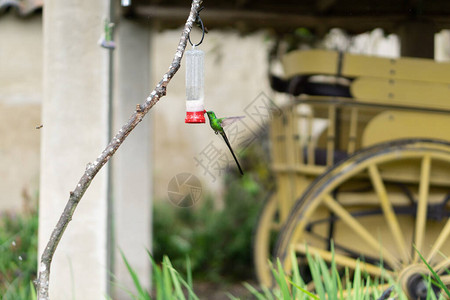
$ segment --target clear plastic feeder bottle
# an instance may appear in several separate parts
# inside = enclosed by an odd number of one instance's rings
[[[185,54],[186,62],[186,116],[185,123],[205,123],[204,112],[204,52],[195,48],[187,50]]]

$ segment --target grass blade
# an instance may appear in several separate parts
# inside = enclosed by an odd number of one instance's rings
[[[332,280],[332,278],[329,273],[329,269],[324,260],[317,256],[316,258],[316,262],[317,262],[320,269],[322,280],[324,284],[326,293],[327,293],[328,297],[328,299],[333,300],[337,300],[337,296],[338,292],[337,292],[335,283]]]
[[[347,298],[349,298],[350,300],[352,286],[350,281],[350,277],[348,268],[346,266],[345,271],[346,284]]]
[[[148,299],[150,300],[150,298],[149,294],[145,291],[140,282],[137,274],[131,266],[122,251],[120,251],[122,258],[130,275],[132,278],[134,285],[138,292],[138,294],[140,299]]]
[[[296,294],[297,289],[301,290],[305,288],[305,284],[303,280],[300,275],[299,266],[297,260],[297,258],[294,251],[291,251],[290,256],[291,256],[292,268],[292,284],[297,287],[297,286],[303,288],[301,289],[297,288],[292,291],[292,297],[293,299],[297,299],[297,292]],[[300,294],[301,298],[299,299],[304,299],[304,294]]]
[[[172,284],[171,277],[169,271],[169,269],[167,265],[163,263],[162,266],[162,272],[163,284],[162,288],[163,292],[162,296],[163,300],[172,298]]]
[[[194,300],[199,300],[199,299],[195,294],[193,290],[193,285],[188,283],[177,273],[178,277],[178,279],[181,283],[187,290],[189,297],[190,297]]]
[[[269,299],[265,297],[251,285],[246,282],[243,283],[243,284],[252,294],[254,296],[259,300],[266,300]]]
[[[163,260],[163,264],[164,264],[168,267],[172,281],[174,289],[175,294],[178,299],[185,299],[185,297],[180,284],[179,277],[177,272],[173,267],[168,257],[164,255]]]
[[[151,256],[152,267],[153,265],[153,269],[152,271],[154,284],[156,292],[156,300],[164,300],[164,286],[163,281],[162,272],[160,268],[155,262]]]
[[[306,253],[309,266],[312,277],[316,291],[316,292],[319,296],[320,299],[326,299],[324,288],[320,274],[318,263],[312,258],[310,254],[307,249]]]
[[[366,276],[366,281],[367,279],[365,286],[363,290],[363,299],[368,300],[372,299],[371,298],[371,294],[372,286],[370,276]]]
[[[168,266],[166,267],[168,268],[171,275],[176,294],[178,295],[178,299],[185,299],[184,294],[182,291],[180,283],[186,288],[189,297],[194,300],[199,300],[199,299],[195,294],[193,290],[192,278],[190,284],[184,280],[180,274],[173,267],[169,259],[166,255],[164,264]]]
[[[427,291],[428,291],[426,300],[437,300],[435,295],[434,292],[429,292],[432,291],[432,281],[431,276],[428,276],[427,279]]]
[[[338,272],[335,260],[335,252],[334,243],[332,239],[331,242],[331,251],[332,255],[331,264],[331,271],[332,281],[335,285],[335,287],[337,290],[335,299],[339,299],[343,300],[344,299],[343,294],[343,289],[340,276]]]
[[[228,293],[230,292],[226,293],[227,297],[228,297],[232,300],[240,300],[240,299],[234,296],[230,293]]]
[[[292,285],[303,293],[312,298],[318,300],[320,300],[320,298],[316,295],[310,292],[306,289],[298,285],[291,281],[290,282]]]
[[[344,290],[342,283],[341,278],[336,267],[335,266],[332,270],[333,273],[337,284],[337,286],[339,293],[339,300],[344,300],[343,290]],[[334,260],[334,254],[333,252],[332,263]]]
[[[263,286],[261,287],[264,293],[265,299],[268,300],[275,300],[275,299],[271,291],[265,286]]]
[[[192,289],[193,288],[192,271],[191,262],[189,256],[186,256],[186,266],[187,278],[187,282],[188,286]],[[192,296],[189,292],[188,294],[188,299],[191,300],[192,300]]]
[[[37,298],[35,287],[33,283],[34,282],[30,282],[30,283],[31,299],[34,300],[38,299]]]
[[[360,300],[361,298],[361,273],[360,271],[359,258],[356,263],[355,271],[354,275],[353,284],[353,299],[356,300]]]
[[[448,297],[450,298],[450,292],[446,285],[443,283],[439,276],[435,271],[427,262],[420,252],[418,250],[416,247],[414,247],[420,258],[430,271],[433,275],[434,279],[439,283],[438,286],[442,289],[443,289],[447,296]]]
[[[278,273],[276,270],[272,270],[274,271],[274,276],[280,288],[283,298],[283,299],[287,300],[291,299],[291,294],[290,296],[289,288],[287,284],[286,276],[283,269],[282,265],[279,259],[277,259],[277,263]]]

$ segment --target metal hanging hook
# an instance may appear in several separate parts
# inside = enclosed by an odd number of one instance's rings
[[[200,26],[202,30],[202,35],[201,39],[197,44],[193,44],[191,41],[190,37],[190,33],[189,32],[188,39],[188,40],[191,45],[191,46],[196,47],[200,45],[203,41],[205,34],[207,31],[203,23],[203,22],[200,17],[200,11],[205,7],[201,7],[198,11],[196,20],[196,24]]]

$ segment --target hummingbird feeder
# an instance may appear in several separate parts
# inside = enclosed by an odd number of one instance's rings
[[[193,49],[186,51],[186,116],[185,123],[205,123],[204,112],[204,52],[193,47]]]
[[[201,44],[204,38],[205,30],[203,23],[197,14],[197,21],[202,29],[202,37],[199,43],[193,45],[189,36],[189,43],[193,46],[191,50],[187,50],[185,54],[186,60],[186,114],[185,123],[205,123],[204,110],[204,51],[197,49],[197,46]]]

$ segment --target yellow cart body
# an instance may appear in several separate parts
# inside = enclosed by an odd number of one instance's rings
[[[318,76],[346,83],[350,97],[314,94],[293,96],[290,104],[282,108],[282,113],[274,116],[271,125],[272,167],[276,177],[277,189],[262,213],[256,234],[255,261],[258,277],[263,284],[270,284],[271,280],[266,261],[271,256],[270,235],[280,233],[274,255],[282,259],[289,269],[288,251],[295,250],[299,255],[304,254],[306,245],[326,260],[332,258],[329,249],[331,239],[344,250],[336,249],[336,256],[344,267],[354,266],[356,260],[352,253],[374,257],[383,254],[390,271],[405,282],[424,270],[413,250],[413,243],[436,266],[442,268],[450,262],[435,253],[442,253],[450,257],[450,223],[448,216],[450,209],[450,126],[450,64],[424,59],[409,58],[391,59],[318,50],[290,52],[282,60],[287,80],[301,76],[313,81]],[[366,268],[376,276],[381,270],[377,265],[368,263]],[[318,229],[313,236],[310,231],[314,225]],[[362,244],[355,245],[355,238],[360,239]],[[330,223],[334,224],[330,235]],[[416,295],[410,291],[410,297]]]

